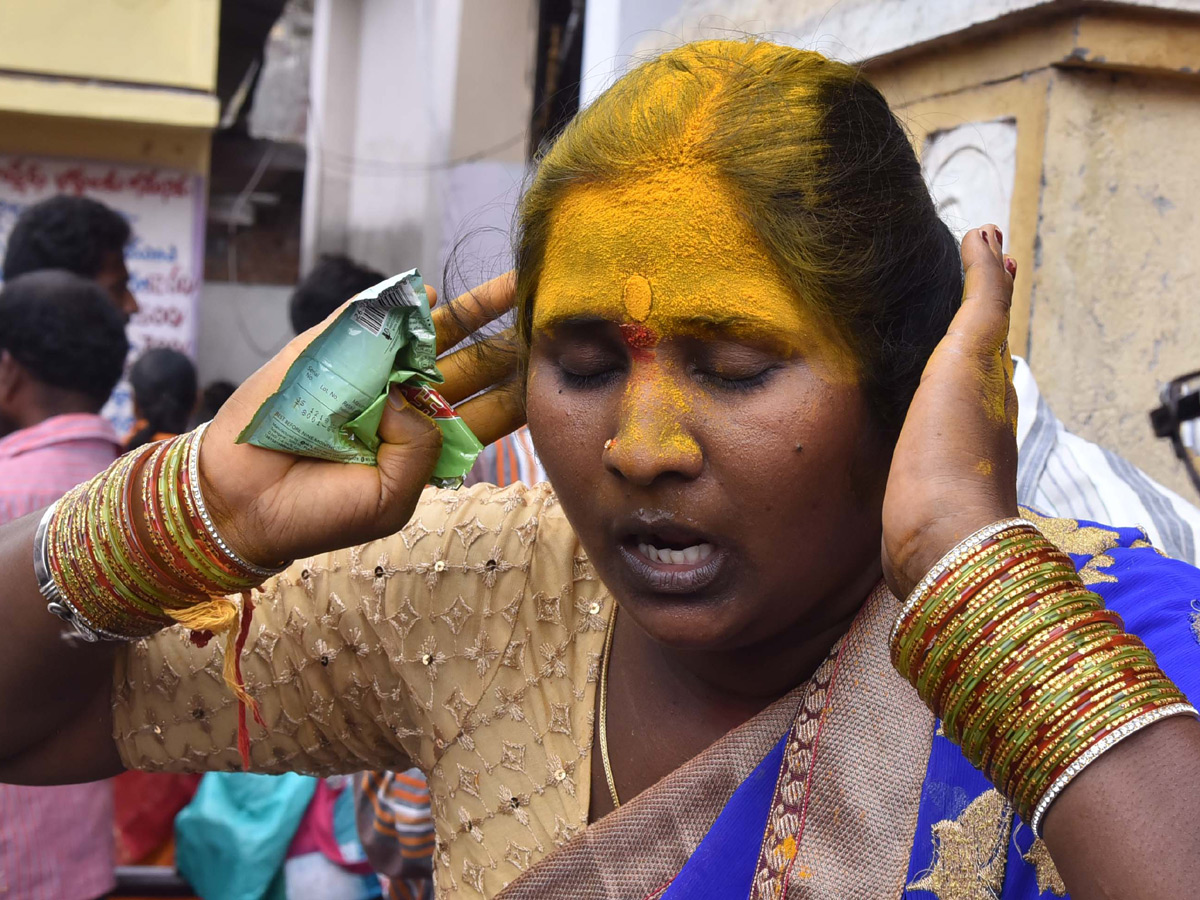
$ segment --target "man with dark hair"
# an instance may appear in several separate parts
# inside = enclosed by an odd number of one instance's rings
[[[0,293],[0,524],[36,511],[111,464],[121,450],[117,434],[99,412],[119,378],[128,349],[122,317],[97,282],[69,272],[50,270],[24,274],[6,282]],[[113,800],[111,782],[51,787],[0,786],[0,894],[13,900],[53,897],[57,900],[87,900],[107,894],[114,886]]]
[[[357,263],[345,255],[337,254],[324,254],[294,291],[289,302],[289,313],[293,330],[298,334],[318,324],[343,303],[358,293],[384,280],[386,276],[381,273]]]
[[[132,234],[128,222],[118,213],[99,201],[84,197],[60,195],[31,206],[19,216],[9,237],[3,265],[3,278],[8,281],[26,273],[48,269],[61,269],[92,279],[103,287],[126,322],[139,309],[136,300],[128,288],[129,274],[123,254]]]

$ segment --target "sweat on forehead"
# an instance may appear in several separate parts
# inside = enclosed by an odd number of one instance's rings
[[[763,325],[785,333],[799,330],[807,324],[789,288],[749,225],[740,214],[734,197],[709,169],[677,166],[614,184],[579,184],[567,191],[552,217],[534,314],[534,329],[543,329],[556,321],[576,315],[599,315],[618,321],[639,321],[664,334],[681,320],[739,315],[759,320]]]

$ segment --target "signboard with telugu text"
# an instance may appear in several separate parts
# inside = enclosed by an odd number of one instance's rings
[[[150,346],[169,346],[195,357],[196,305],[203,275],[204,178],[191,173],[157,167],[53,158],[0,154],[0,258],[17,216],[27,207],[58,194],[84,195],[101,201],[128,219],[134,236],[125,253],[131,278],[129,286],[141,309],[130,322],[131,360]],[[120,383],[104,412],[122,435],[133,425],[132,400],[127,382]]]

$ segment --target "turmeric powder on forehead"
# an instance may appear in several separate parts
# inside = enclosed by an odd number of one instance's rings
[[[735,211],[727,191],[710,172],[665,170],[624,183],[579,185],[569,190],[553,216],[534,316],[535,329],[567,313],[597,313],[619,320],[642,321],[662,335],[671,332],[670,323],[729,310],[737,304],[747,279],[785,297],[790,293],[755,235]],[[772,304],[759,289],[755,312],[769,319],[782,331],[799,330],[802,321],[790,297]],[[717,274],[710,271],[714,260],[720,265]]]
[[[547,330],[554,322],[577,316],[601,316],[617,322],[640,322],[660,338],[669,338],[697,322],[737,316],[808,356],[828,357],[838,380],[856,377],[856,365],[844,342],[799,302],[718,175],[706,165],[666,167],[616,182],[577,184],[567,190],[552,217],[533,319],[534,331]]]

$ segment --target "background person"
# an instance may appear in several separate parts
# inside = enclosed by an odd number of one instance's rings
[[[9,280],[25,273],[47,269],[62,269],[94,280],[106,291],[126,323],[139,307],[128,286],[130,276],[124,258],[125,249],[132,235],[129,223],[118,213],[101,202],[87,197],[59,195],[33,205],[20,214],[9,236],[3,263],[3,278]]]
[[[221,407],[235,391],[237,386],[233,382],[225,380],[219,380],[208,383],[201,391],[199,402],[193,415],[190,427],[195,427],[214,418]]]
[[[133,430],[126,441],[125,448],[131,450],[146,443],[165,439],[185,432],[198,402],[196,367],[188,356],[172,348],[156,347],[143,352],[130,369],[129,380],[133,395],[135,422]]]
[[[98,414],[120,376],[128,349],[123,323],[110,298],[94,281],[68,272],[51,270],[25,274],[7,281],[0,292],[0,434],[0,525],[43,507],[112,463],[121,449],[112,426]],[[92,900],[114,887],[113,793],[109,780],[86,784],[45,787],[0,785],[0,872],[5,900]]]
[[[298,334],[320,323],[338,307],[356,294],[384,280],[385,275],[342,254],[323,254],[307,275],[298,284],[289,301],[289,317],[294,332]]]
[[[1017,492],[1019,503],[1052,516],[1136,525],[1144,529],[1154,545],[1172,557],[1194,565],[1200,564],[1200,508],[1162,485],[1123,457],[1067,430],[1041,394],[1029,364],[1015,357],[1013,380],[1019,405],[1017,432],[1018,453]]]

